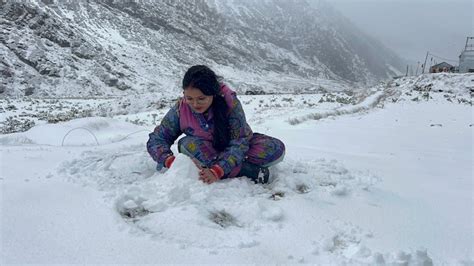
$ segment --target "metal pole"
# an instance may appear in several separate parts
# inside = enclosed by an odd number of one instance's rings
[[[424,74],[426,65],[427,57],[428,59],[429,52],[427,52],[423,66],[422,74]]]

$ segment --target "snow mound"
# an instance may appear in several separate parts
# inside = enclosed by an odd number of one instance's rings
[[[56,124],[48,124],[38,125],[25,132],[5,135],[0,138],[0,143],[6,145],[12,145],[35,144],[59,146],[79,146],[102,145],[121,141],[134,134],[139,133],[145,134],[148,130],[130,123],[125,122],[109,118],[82,118]]]
[[[97,188],[105,192],[106,198],[123,218],[131,225],[130,230],[137,234],[147,234],[162,240],[180,245],[204,248],[222,247],[235,248],[249,248],[260,244],[262,236],[289,224],[287,207],[280,205],[286,200],[305,198],[311,202],[317,202],[321,197],[332,198],[342,198],[351,197],[362,191],[366,191],[380,179],[372,175],[348,170],[336,161],[327,161],[323,159],[305,163],[287,160],[270,169],[275,180],[271,185],[254,185],[250,180],[244,177],[224,180],[208,185],[198,180],[198,170],[192,161],[186,155],[178,154],[172,168],[164,172],[155,172],[155,164],[143,150],[142,146],[132,146],[125,149],[101,152],[85,152],[78,158],[63,164],[59,171],[73,181]]]

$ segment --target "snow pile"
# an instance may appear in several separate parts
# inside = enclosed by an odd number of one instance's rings
[[[362,172],[350,171],[336,161],[322,159],[304,163],[288,159],[271,169],[274,181],[271,185],[261,186],[256,186],[245,178],[238,178],[220,181],[212,186],[206,185],[197,179],[197,168],[191,162],[188,157],[178,154],[176,162],[171,169],[162,173],[155,173],[155,164],[144,151],[144,147],[136,146],[127,146],[126,151],[118,150],[103,152],[95,152],[86,151],[78,158],[66,162],[60,167],[59,172],[66,175],[71,181],[90,186],[96,186],[99,190],[107,192],[107,198],[120,197],[124,188],[130,186],[135,186],[125,193],[125,198],[133,198],[137,195],[148,200],[144,209],[153,212],[178,204],[193,205],[205,197],[207,202],[216,197],[219,198],[218,202],[226,202],[232,206],[236,200],[242,201],[242,197],[252,197],[258,194],[264,194],[264,197],[276,199],[297,194],[303,194],[316,190],[329,196],[343,197],[359,191],[368,191],[370,187],[380,181],[378,177],[368,172]],[[155,201],[160,202],[154,205]]]
[[[151,236],[153,239],[173,243],[182,249],[193,248],[207,249],[212,254],[217,254],[223,249],[245,249],[257,246],[266,245],[271,236],[278,241],[294,237],[295,224],[313,234],[322,233],[323,237],[315,240],[305,252],[328,262],[340,261],[366,263],[377,261],[393,262],[400,260],[390,254],[381,255],[365,247],[363,243],[372,237],[371,233],[349,223],[329,221],[325,219],[312,219],[310,223],[305,222],[308,213],[300,213],[299,208],[291,207],[297,205],[303,210],[309,210],[314,205],[325,205],[334,200],[356,198],[370,192],[371,188],[381,180],[369,172],[359,172],[349,170],[335,160],[328,161],[324,159],[302,162],[289,159],[270,169],[275,180],[272,184],[262,186],[254,184],[245,177],[230,179],[207,185],[198,180],[198,172],[193,162],[186,156],[178,154],[172,168],[167,171],[156,173],[152,162],[139,146],[128,146],[126,151],[115,150],[99,153],[85,152],[78,158],[64,163],[59,169],[59,173],[78,183],[96,187],[103,192],[106,201],[113,205],[122,218],[130,224],[130,233]],[[406,255],[405,262],[414,262],[410,255]],[[290,262],[293,258],[291,247],[287,258]]]

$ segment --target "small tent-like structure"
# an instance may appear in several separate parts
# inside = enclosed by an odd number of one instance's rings
[[[440,63],[430,67],[430,73],[450,72],[454,72],[454,66],[451,65],[445,62],[441,62],[443,63]]]

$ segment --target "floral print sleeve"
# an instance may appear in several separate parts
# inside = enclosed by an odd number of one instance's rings
[[[178,112],[178,108],[179,104],[178,103],[172,107],[165,116],[159,125],[155,128],[153,132],[149,134],[149,139],[147,143],[147,149],[153,160],[157,162],[157,170],[161,170],[167,157],[173,154],[170,148],[171,146],[182,133],[180,129],[179,117]]]
[[[247,123],[244,111],[240,102],[236,96],[234,95],[232,103],[232,107],[229,114],[230,140],[229,146],[219,155],[216,162],[224,171],[224,175],[228,175],[236,166],[240,165],[249,149],[249,142],[253,135],[252,131],[250,127]]]

